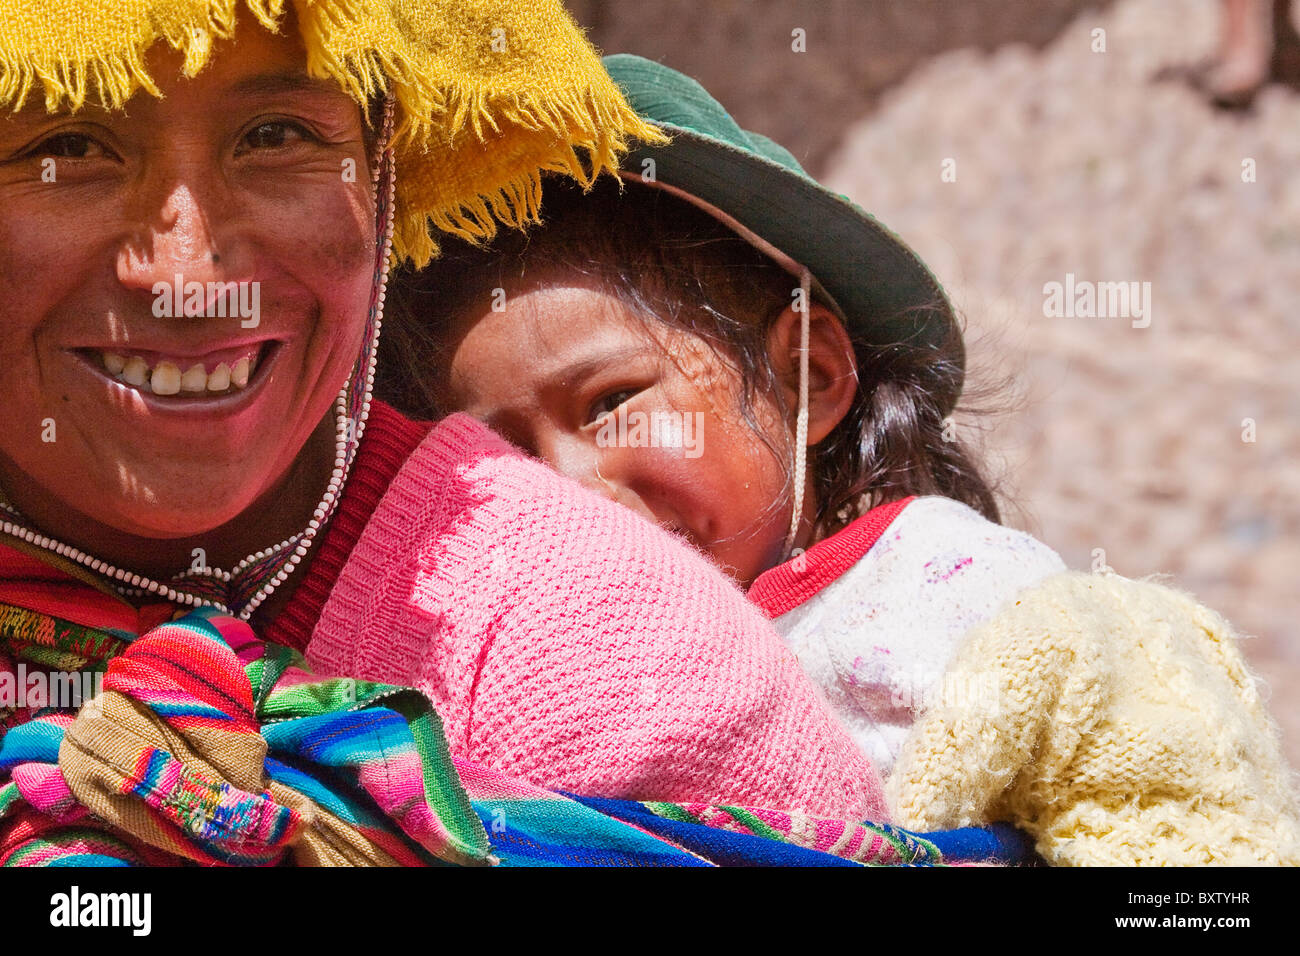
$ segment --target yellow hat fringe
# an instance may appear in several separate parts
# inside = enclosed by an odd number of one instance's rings
[[[394,253],[422,265],[437,251],[429,226],[475,241],[489,240],[499,224],[518,228],[538,219],[543,171],[567,174],[588,187],[602,171],[615,172],[630,139],[663,144],[667,138],[635,114],[599,63],[599,58],[557,0],[292,0],[311,75],[334,80],[362,106],[391,91],[397,106],[394,146],[398,173]],[[40,83],[47,110],[78,109],[90,101],[117,110],[139,91],[161,95],[143,60],[147,51],[162,40],[182,55],[182,74],[194,77],[209,61],[216,41],[234,39],[241,9],[266,29],[277,33],[291,0],[0,0],[0,105],[20,110]]]

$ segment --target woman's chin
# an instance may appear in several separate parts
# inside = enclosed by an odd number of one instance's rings
[[[141,538],[173,540],[202,537],[235,521],[247,506],[240,496],[240,504],[215,507],[210,502],[204,507],[178,502],[156,502],[150,507],[142,507],[139,501],[123,502],[121,507],[94,517],[92,520],[121,534]]]

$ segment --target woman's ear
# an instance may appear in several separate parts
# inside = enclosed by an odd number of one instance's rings
[[[813,302],[809,311],[808,446],[814,446],[824,439],[849,412],[858,390],[857,368],[852,343],[847,332],[835,314],[821,304]],[[801,316],[792,303],[784,309],[768,332],[769,355],[782,386],[788,407],[797,412],[799,391]]]

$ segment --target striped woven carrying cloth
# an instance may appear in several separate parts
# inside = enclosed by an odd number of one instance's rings
[[[245,623],[205,608],[149,630],[108,663],[100,692],[75,715],[43,706],[0,738],[0,772],[9,777],[0,794],[0,860],[11,864],[94,856],[134,863],[269,864],[290,860],[303,864],[420,865],[432,862],[485,863],[489,856],[486,835],[459,785],[435,714],[418,692],[359,681],[313,679],[290,650],[258,641]],[[9,623],[19,619],[13,607],[0,608]]]
[[[462,864],[633,866],[934,864],[1028,862],[1033,856],[1016,832],[998,828],[920,835],[876,824],[826,820],[766,809],[597,799],[554,793],[450,756],[438,716],[426,698],[414,690],[342,678],[317,679],[295,651],[258,640],[247,624],[206,608],[175,618],[166,604],[136,609],[27,553],[0,544],[0,865],[415,865]]]

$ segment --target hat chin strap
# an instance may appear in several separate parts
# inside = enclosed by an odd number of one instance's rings
[[[807,268],[802,268],[800,274],[800,300],[798,306],[800,318],[799,376],[799,395],[796,422],[793,503],[791,524],[784,546],[784,554],[787,559],[791,556],[798,534],[802,517],[805,490],[807,458],[808,402],[811,274]]]

